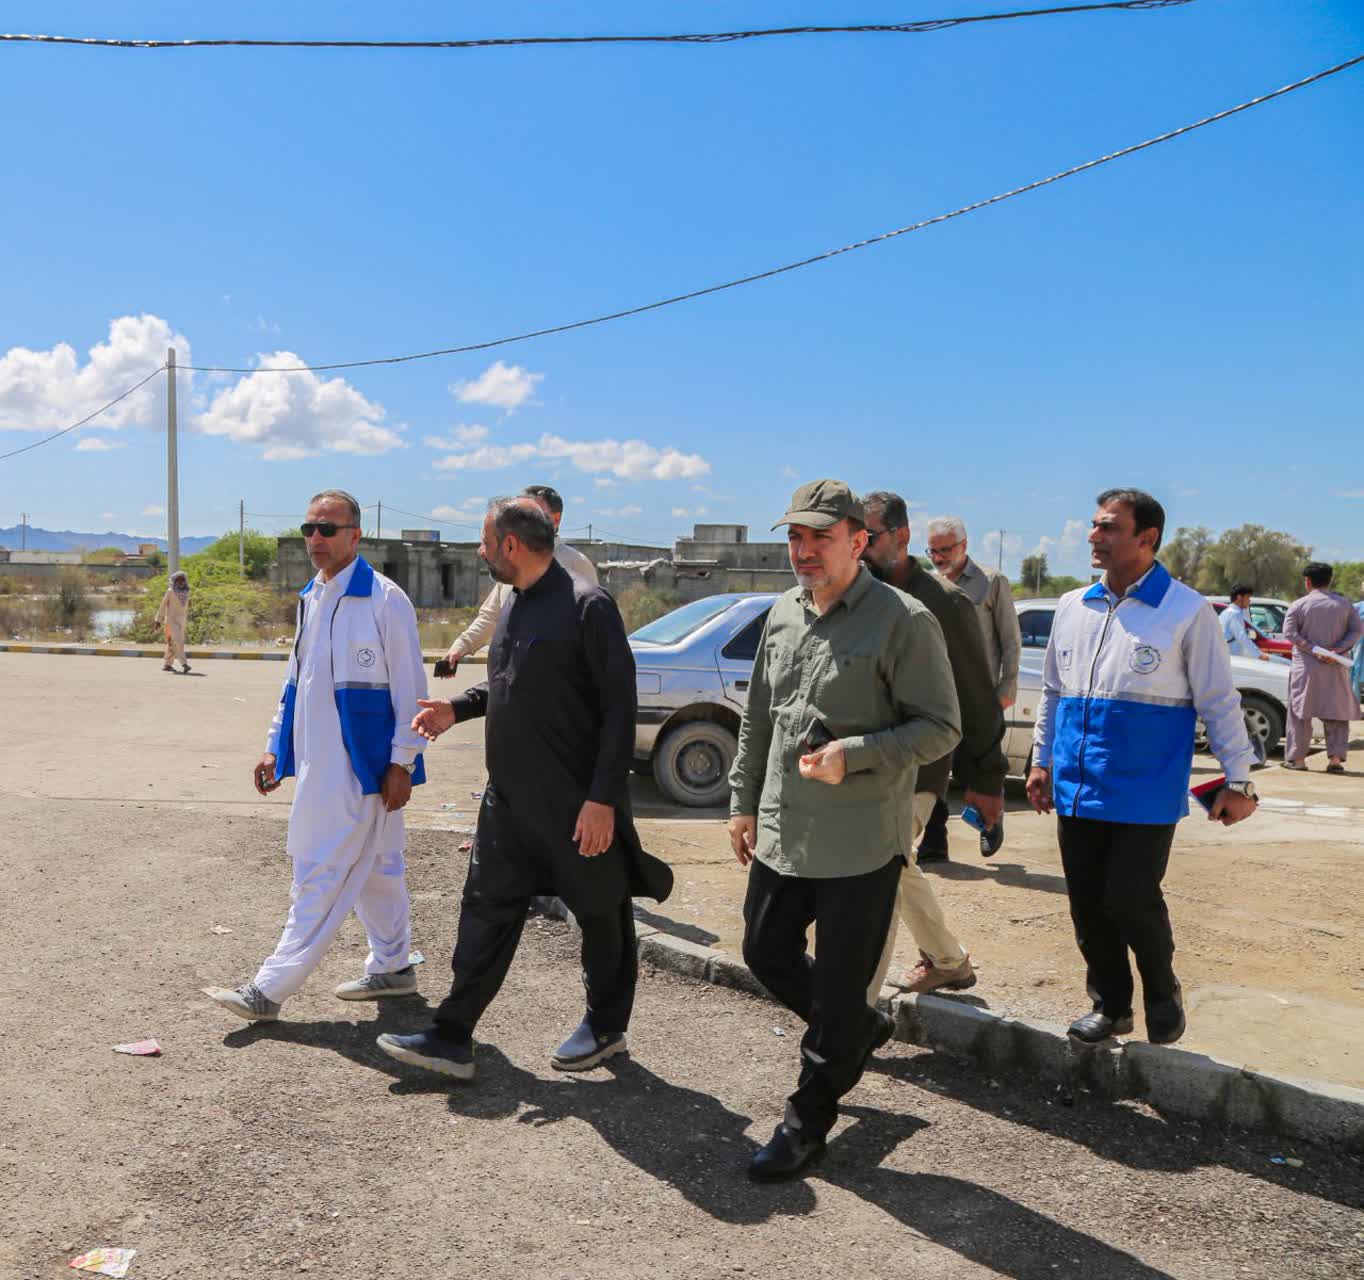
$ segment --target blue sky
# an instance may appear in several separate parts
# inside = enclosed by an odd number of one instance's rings
[[[1364,12],[1355,4],[1197,0],[1185,7],[997,23],[925,35],[805,37],[717,46],[557,48],[466,52],[142,51],[0,45],[0,68],[13,110],[0,221],[0,453],[73,421],[156,365],[172,336],[201,364],[324,363],[457,345],[629,306],[788,261],[956,207],[1178,126],[1364,51]],[[701,519],[767,528],[798,481],[828,474],[905,493],[918,515],[962,513],[981,559],[995,559],[986,530],[1005,528],[1006,567],[1041,546],[1057,570],[1080,570],[1093,493],[1112,483],[1139,483],[1165,500],[1171,525],[1259,523],[1291,531],[1329,557],[1364,558],[1364,439],[1360,412],[1364,67],[1195,134],[1009,203],[778,279],[626,321],[473,355],[327,374],[180,378],[182,533],[213,533],[235,525],[237,508],[292,516],[315,489],[340,484],[371,503],[475,523],[484,497],[548,480],[569,499],[564,525],[663,542]],[[829,20],[827,6],[795,3],[636,5],[411,3],[404,6],[144,3],[129,9],[47,0],[5,6],[5,30],[91,35],[387,38],[678,30]],[[164,532],[164,403],[158,381],[99,424],[0,464],[0,524]],[[848,21],[896,21],[1009,6],[923,1],[840,10]]]

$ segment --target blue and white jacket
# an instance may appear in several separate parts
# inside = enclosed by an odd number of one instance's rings
[[[1158,563],[1120,599],[1115,599],[1102,582],[1066,594],[1058,604],[1046,652],[1043,692],[1035,725],[1033,764],[1051,770],[1054,804],[1062,816],[1145,824],[1173,824],[1186,814],[1196,718],[1203,719],[1211,748],[1231,781],[1246,781],[1255,758],[1246,730],[1224,639],[1212,606]]]
[[[357,557],[350,581],[318,634],[330,637],[332,678],[344,745],[363,794],[377,794],[390,763],[415,764],[412,785],[424,783],[423,739],[409,728],[420,698],[426,696],[427,687],[415,612],[404,592],[392,580],[375,572],[363,557]],[[296,773],[293,727],[298,678],[299,643],[315,579],[300,591],[296,638],[279,704],[270,731],[266,750],[276,756],[276,777],[279,781]]]

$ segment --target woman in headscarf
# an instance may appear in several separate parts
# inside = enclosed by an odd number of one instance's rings
[[[184,673],[188,673],[190,668],[185,655],[185,641],[190,588],[187,576],[184,571],[176,571],[171,577],[169,586],[156,613],[155,622],[164,625],[166,644],[162,670],[173,671],[173,659],[180,662]]]

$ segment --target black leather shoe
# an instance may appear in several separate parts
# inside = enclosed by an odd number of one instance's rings
[[[755,1181],[772,1182],[796,1177],[824,1153],[827,1145],[823,1139],[808,1139],[801,1136],[800,1130],[790,1128],[784,1122],[778,1125],[771,1140],[754,1155],[748,1169],[749,1177]]]
[[[920,866],[933,863],[944,863],[950,861],[948,850],[945,843],[930,843],[926,840],[921,842],[916,854],[916,863]]]
[[[882,1048],[892,1039],[895,1028],[895,1021],[893,1017],[878,1010],[876,1012],[877,1024],[864,1061],[864,1070],[866,1064],[878,1050]]]
[[[1185,1032],[1186,1024],[1181,989],[1177,983],[1171,999],[1148,1002],[1145,1007],[1146,1022],[1149,1042],[1155,1044],[1170,1044],[1179,1040]]]
[[[1130,1013],[1116,1019],[1111,1018],[1101,1012],[1094,1011],[1074,1021],[1068,1028],[1068,1036],[1085,1043],[1099,1043],[1113,1036],[1130,1034],[1134,1028],[1134,1020]]]
[[[989,858],[999,851],[1004,842],[1004,824],[1002,818],[992,827],[980,833],[979,840],[980,852],[983,857]]]

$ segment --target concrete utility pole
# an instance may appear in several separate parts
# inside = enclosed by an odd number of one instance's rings
[[[28,518],[28,513],[21,513],[21,550],[26,550],[26,537]]]
[[[588,541],[591,542],[592,540],[592,525],[590,522],[587,527],[588,537]]]
[[[239,499],[239,568],[243,576],[245,576],[244,557],[244,499]]]
[[[377,525],[376,540],[382,540],[382,503],[380,500],[377,505]]]
[[[1002,562],[1005,532],[1002,528],[999,532],[999,543],[997,569],[1002,574]]]
[[[167,352],[166,372],[167,376],[167,517],[168,571],[173,575],[179,568],[178,460],[177,455],[177,393],[176,350],[171,346]]]

